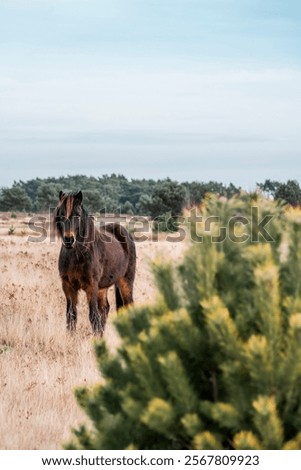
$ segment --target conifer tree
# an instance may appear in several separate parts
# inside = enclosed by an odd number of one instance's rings
[[[202,210],[202,221],[190,225],[192,239],[196,233],[200,241],[191,243],[180,266],[157,262],[153,267],[159,294],[157,302],[150,305],[135,305],[121,312],[115,323],[121,339],[121,345],[116,353],[110,353],[104,340],[97,342],[95,349],[103,380],[92,388],[81,388],[76,391],[77,400],[91,420],[91,425],[74,430],[73,438],[66,448],[92,449],[301,449],[301,224],[293,211],[288,214],[284,205],[259,199],[257,195],[242,195],[229,200],[209,196]]]

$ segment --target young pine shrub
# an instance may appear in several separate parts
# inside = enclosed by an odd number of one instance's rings
[[[135,305],[120,313],[115,322],[122,342],[116,354],[109,353],[105,341],[99,341],[95,348],[102,380],[91,389],[81,388],[76,391],[77,400],[91,420],[91,426],[77,428],[67,448],[77,449],[301,449],[301,224],[287,217],[285,208],[272,202],[245,195],[228,201],[214,198],[208,199],[203,209],[203,216],[218,216],[210,233],[202,223],[198,229],[203,238],[202,242],[191,244],[181,265],[157,264],[153,269],[160,296],[156,303],[145,306]],[[227,236],[223,241],[212,243],[212,237],[226,227],[230,217],[237,217],[237,231],[243,229],[244,241],[236,242]],[[264,237],[261,222],[265,215],[271,216],[265,227],[269,237]],[[257,207],[257,219],[252,221],[252,207]],[[243,217],[251,223],[239,224]]]

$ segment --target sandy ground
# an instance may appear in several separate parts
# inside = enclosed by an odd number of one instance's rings
[[[78,407],[74,397],[74,388],[80,385],[91,385],[102,379],[96,367],[93,349],[93,338],[88,318],[88,312],[84,292],[80,296],[78,326],[76,334],[70,337],[65,331],[65,302],[56,265],[61,242],[47,238],[43,241],[32,241],[29,237],[38,239],[37,234],[28,231],[28,218],[12,218],[4,213],[0,218],[0,374],[0,449],[58,449],[70,438],[70,429],[85,421],[86,417]],[[167,241],[163,237],[158,242],[150,240],[152,234],[148,234],[148,240],[136,243],[138,260],[135,288],[135,303],[152,302],[156,295],[150,268],[151,260],[159,256],[169,257],[176,261],[181,258],[185,244]],[[112,288],[109,297],[111,309],[105,333],[105,338],[112,349],[118,347],[119,338],[111,321],[116,314]]]

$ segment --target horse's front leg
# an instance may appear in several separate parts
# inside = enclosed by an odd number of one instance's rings
[[[98,307],[98,289],[97,284],[94,285],[89,287],[86,291],[87,298],[89,306],[89,318],[92,328],[94,334],[100,334],[102,337],[104,330],[104,322],[102,317],[100,314]]]
[[[74,290],[70,285],[69,283],[63,280],[63,291],[64,291],[67,303],[66,316],[66,322],[68,331],[73,331],[76,329],[77,315],[77,313],[78,291]]]

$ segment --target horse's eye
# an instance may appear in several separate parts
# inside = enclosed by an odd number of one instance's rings
[[[80,209],[76,209],[74,210],[72,215],[75,217],[80,217],[81,213]]]

